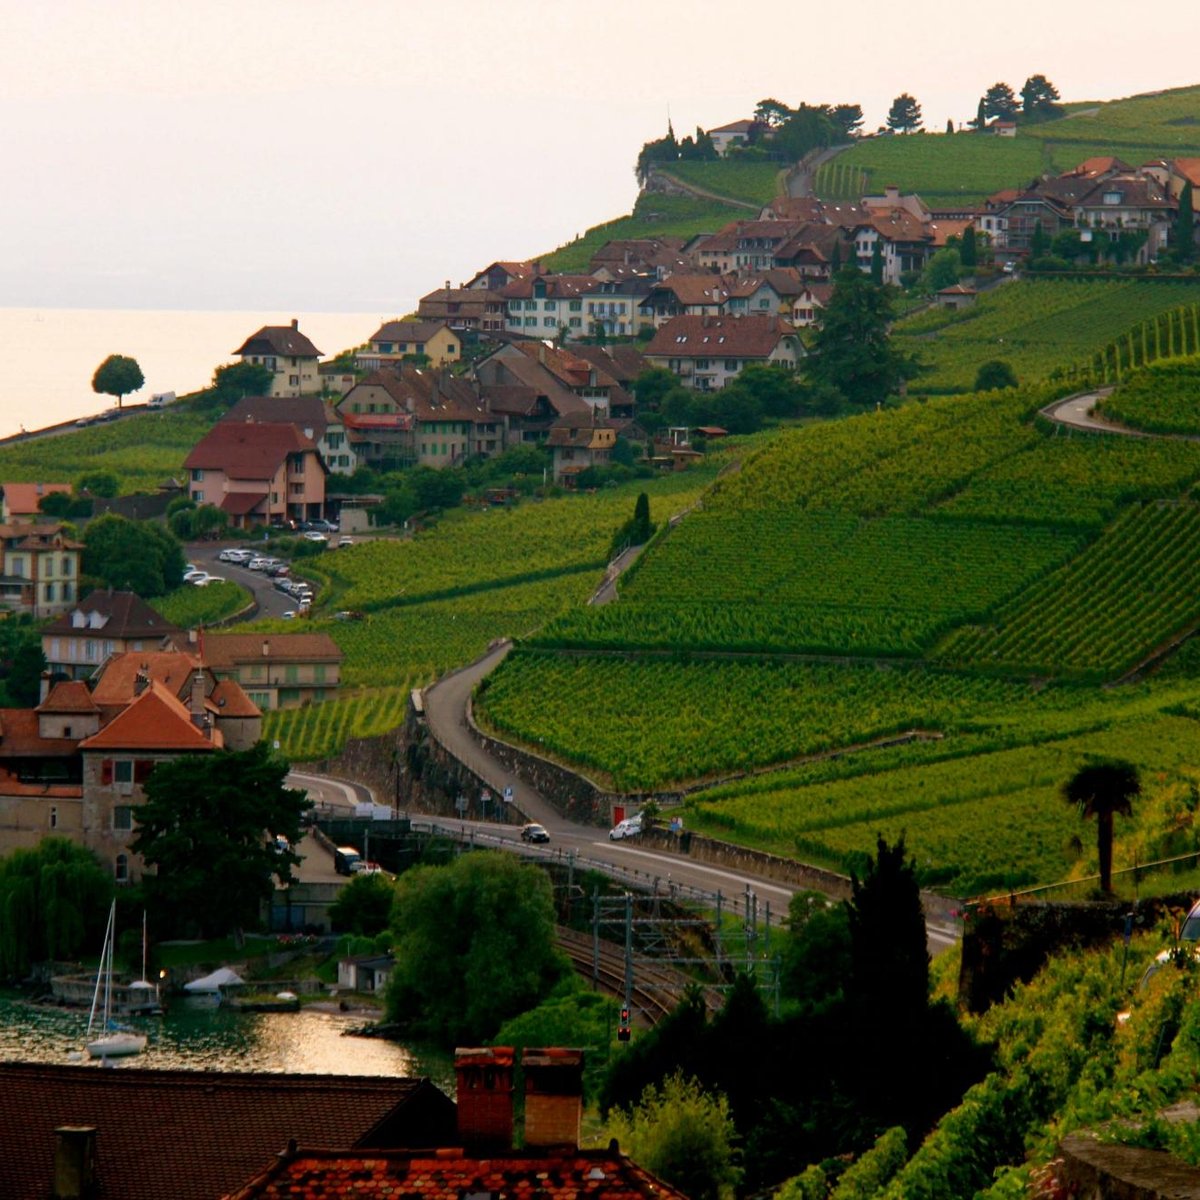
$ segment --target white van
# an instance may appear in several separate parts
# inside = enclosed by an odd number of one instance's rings
[[[148,407],[157,409],[175,403],[176,399],[176,395],[173,391],[153,394],[148,401]]]

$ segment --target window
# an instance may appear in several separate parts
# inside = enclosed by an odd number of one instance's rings
[[[117,883],[129,883],[128,858],[126,855],[122,854],[116,857],[114,866],[115,874],[115,879]]]
[[[133,782],[133,762],[129,760],[116,760],[113,764],[113,779],[118,791],[127,794],[132,790]]]
[[[543,323],[544,327],[557,328],[557,320],[551,316],[543,317]]]
[[[695,365],[697,370],[705,370],[709,369],[710,363],[708,359],[697,359]]]
[[[45,586],[45,600],[52,603],[55,599],[56,588],[54,583],[47,583]]]
[[[61,564],[61,573],[65,576],[70,576],[72,573],[72,560],[67,556],[63,556]]]
[[[48,827],[55,830],[58,826],[58,810],[56,806],[51,806],[48,815]]]
[[[304,492],[304,485],[301,483],[292,483],[290,486],[291,495],[296,496],[302,496]]]
[[[300,381],[299,375],[289,375],[289,386],[298,386]]]
[[[205,495],[202,490],[192,490],[191,497],[196,504],[204,504]]]
[[[568,319],[570,328],[577,328],[581,327],[582,322],[580,317],[572,317]]]
[[[133,825],[133,810],[132,806],[126,805],[118,805],[113,807],[113,829],[120,831],[128,831],[132,829]]]
[[[68,725],[63,726],[62,734],[63,738],[68,739],[72,738],[72,726]]]
[[[21,578],[25,578],[25,561],[23,556],[14,556],[9,561],[11,574],[16,577]]]
[[[737,372],[739,368],[739,364],[737,360],[725,360],[724,367],[727,372]]]
[[[285,683],[292,685],[298,683],[298,666],[295,664],[287,664],[285,667]]]
[[[582,301],[577,299],[569,301],[569,311],[574,312],[578,312],[582,311]]]
[[[557,308],[557,302],[553,300],[546,300],[543,307],[545,311],[555,311]]]
[[[536,326],[537,322],[536,316],[526,316],[524,319],[524,325],[527,327],[532,326]]]
[[[204,477],[203,469],[195,468],[191,470],[191,480],[194,482],[202,481]]]

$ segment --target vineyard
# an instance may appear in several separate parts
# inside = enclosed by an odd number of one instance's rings
[[[278,741],[283,755],[293,762],[313,762],[338,754],[348,738],[378,736],[403,723],[409,694],[410,681],[393,679],[394,686],[341,696],[337,699],[301,708],[271,711],[264,715],[263,738],[269,742]]]
[[[154,599],[151,604],[165,619],[181,630],[214,623],[243,609],[250,601],[251,597],[245,588],[231,580],[209,584],[201,588],[186,583],[166,595]]]
[[[1156,346],[1168,352],[1168,338],[1183,352],[1186,345],[1195,345],[1200,282],[1125,279],[1105,280],[1059,279],[1025,280],[999,287],[980,297],[973,306],[951,315],[928,312],[897,323],[897,346],[917,357],[925,369],[911,386],[912,391],[970,391],[979,365],[992,358],[1007,361],[1023,383],[1034,383],[1073,368],[1099,371],[1104,364],[1096,357],[1113,345],[1112,354],[1120,354],[1128,340],[1129,366],[1159,356]],[[1187,312],[1161,327],[1152,319],[1177,308]],[[1137,360],[1135,345],[1150,346]]]
[[[166,479],[178,475],[189,451],[211,425],[211,417],[182,410],[129,415],[116,421],[24,442],[0,448],[0,477],[14,481],[73,481],[86,472],[101,468],[119,476],[122,494],[140,490],[153,491]]]
[[[751,160],[745,161],[732,158],[710,162],[682,161],[669,164],[665,169],[666,174],[718,196],[757,205],[767,205],[778,193],[777,179],[780,171],[779,164]]]
[[[913,518],[859,519],[853,516],[792,510],[727,512],[718,507],[691,516],[663,542],[623,588],[620,604],[571,612],[536,636],[537,645],[611,648],[667,648],[884,655],[918,655],[949,627],[983,616],[998,603],[1070,556],[1078,545],[1078,537],[1044,528]]]
[[[1129,510],[1084,552],[1001,607],[989,624],[957,630],[946,638],[935,655],[942,663],[1052,674],[1064,672],[1109,678],[1131,667],[1163,640],[1196,623],[1200,616],[1200,506],[1189,502],[1140,505]]]
[[[502,736],[576,764],[622,790],[655,789],[756,768],[889,735],[912,727],[948,731],[973,728],[1012,709],[1058,705],[1061,693],[999,680],[903,667],[774,660],[566,655],[527,651],[512,654],[481,689],[475,715]],[[545,698],[558,696],[570,703],[548,704]]]
[[[1128,378],[1109,396],[1096,406],[1104,415],[1131,428],[1163,434],[1200,435],[1200,357],[1193,357],[1156,362]]]

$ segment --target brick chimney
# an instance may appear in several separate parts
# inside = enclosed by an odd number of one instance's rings
[[[206,691],[206,679],[202,671],[197,670],[192,674],[189,707],[192,722],[199,728],[203,728],[207,719],[207,713],[205,705]]]
[[[91,1126],[62,1126],[55,1129],[56,1140],[53,1176],[52,1200],[88,1200],[96,1195],[96,1128]]]
[[[582,1109],[582,1086],[583,1052],[578,1049],[526,1049],[522,1056],[525,1090],[524,1141],[527,1148],[559,1146],[578,1147]]]
[[[292,318],[291,322],[291,326],[292,330],[298,331],[298,318]]]
[[[457,1080],[457,1118],[459,1138],[467,1149],[510,1149],[513,1141],[514,1052],[512,1047],[462,1048],[456,1050],[455,1065]]]

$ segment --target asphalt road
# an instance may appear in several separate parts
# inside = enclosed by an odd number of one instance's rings
[[[209,573],[240,584],[252,591],[259,606],[258,616],[263,617],[281,618],[286,611],[295,611],[299,605],[294,598],[276,589],[274,585],[274,579],[261,572],[256,572],[237,564],[219,561],[219,551],[234,543],[193,543],[184,548],[187,559]],[[303,578],[303,563],[294,572],[294,577]]]

